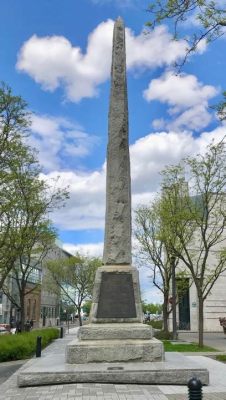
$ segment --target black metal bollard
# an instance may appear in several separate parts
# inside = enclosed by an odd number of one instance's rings
[[[60,328],[60,338],[63,338],[64,336],[64,329],[62,325]]]
[[[36,357],[41,357],[41,349],[42,337],[40,336],[37,337],[36,348]]]
[[[188,381],[188,388],[189,400],[202,400],[202,384],[200,380],[198,378],[194,377]]]

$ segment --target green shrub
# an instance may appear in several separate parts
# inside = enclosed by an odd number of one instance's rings
[[[220,354],[222,355],[217,355],[216,358],[216,360],[224,362],[226,362],[226,355],[224,354]]]
[[[33,330],[30,332],[22,333],[14,335],[4,335],[0,336],[0,362],[7,361],[24,359],[29,358],[35,354],[36,348],[37,336],[42,336],[42,348],[46,347],[50,342],[59,337],[59,330],[56,328],[47,328],[45,329],[41,329]]]
[[[151,320],[153,321],[145,322],[147,325],[151,325],[154,329],[160,329],[161,331],[162,327],[163,324],[161,320]]]
[[[173,338],[173,334],[172,332],[160,331],[156,331],[158,332],[154,332],[154,337],[160,340],[172,340]]]

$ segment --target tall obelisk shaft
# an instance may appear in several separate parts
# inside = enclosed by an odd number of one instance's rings
[[[122,19],[118,18],[114,25],[111,79],[111,90],[109,114],[109,132],[107,156],[107,177],[106,200],[105,235],[103,262],[106,265],[116,265],[131,264],[131,189],[130,166],[129,148],[128,139],[128,106],[127,91],[126,68],[125,33],[125,29]]]

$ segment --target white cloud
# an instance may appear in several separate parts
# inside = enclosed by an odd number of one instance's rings
[[[205,103],[190,108],[182,113],[176,118],[174,119],[166,125],[168,129],[180,130],[183,129],[188,129],[191,131],[198,131],[202,128],[208,126],[212,119],[212,115],[208,112],[208,105],[209,104]]]
[[[17,69],[22,72],[26,73],[38,83],[46,90],[53,91],[60,87],[64,89],[66,98],[71,101],[78,102],[83,98],[93,97],[98,94],[98,86],[109,78],[110,74],[112,44],[113,20],[100,23],[89,36],[86,52],[84,54],[79,46],[74,46],[65,38],[61,36],[52,36],[40,37],[34,35],[22,45],[18,55]],[[140,68],[153,68],[159,66],[170,65],[185,55],[186,45],[184,41],[173,41],[165,26],[159,26],[154,31],[147,35],[142,34],[135,36],[130,29],[126,28],[127,60],[127,64],[129,69]]]
[[[25,42],[20,51],[18,56],[17,69],[27,73],[37,82],[41,84],[44,90],[48,90],[52,91],[61,86],[64,88],[67,99],[76,102],[85,97],[92,97],[97,95],[97,85],[105,81],[109,75],[111,50],[110,44],[112,40],[112,33],[113,21],[109,21],[102,23],[89,35],[86,54],[83,54],[81,48],[77,46],[74,47],[67,39],[61,36],[49,36],[41,38],[35,35]]]
[[[147,101],[156,100],[167,103],[171,106],[176,106],[177,110],[182,110],[188,107],[194,106],[204,102],[217,94],[216,89],[212,86],[208,85],[204,85],[198,81],[197,77],[193,75],[176,75],[170,72],[167,72],[157,79],[153,79],[150,83],[148,88],[144,92],[144,96]]]
[[[32,121],[31,128],[32,134],[30,138],[30,144],[39,151],[39,161],[44,168],[48,170],[55,170],[65,165],[65,160],[67,160],[67,166],[69,169],[71,161],[75,162],[79,158],[87,156],[98,142],[99,139],[94,135],[87,134],[80,125],[72,122],[65,118],[60,118],[44,115],[37,115],[33,114],[31,120]]]
[[[69,187],[70,193],[70,197],[65,208],[56,211],[52,216],[54,223],[61,229],[72,230],[95,229],[103,229],[104,225],[105,203],[105,164],[100,171],[87,172],[75,171],[57,171],[41,176],[48,180],[50,184],[59,177],[60,177],[57,184],[60,187]]]
[[[214,138],[217,142],[225,136],[225,127],[223,126],[211,132],[203,132],[200,137],[193,137],[191,133],[185,132],[180,133],[176,132],[161,132],[148,135],[138,140],[130,147],[132,180],[132,204],[133,208],[142,203],[149,203],[159,188],[160,178],[159,172],[167,165],[173,164],[178,162],[184,157],[190,154],[194,154],[204,151],[206,145]],[[59,186],[69,186],[71,196],[65,208],[57,211],[53,216],[54,223],[58,225],[60,229],[67,230],[104,229],[105,201],[105,164],[100,170],[83,173],[79,171],[56,171],[45,175],[45,178],[49,180],[54,177],[60,176]]]
[[[102,257],[103,253],[103,242],[98,242],[100,243],[94,243],[78,244],[64,243],[63,245],[63,249],[64,249],[73,255],[74,255],[78,252],[83,255],[87,256],[96,257]]]
[[[168,31],[167,27],[163,25],[157,27],[147,35],[142,32],[139,36],[134,36],[133,32],[129,29],[126,30],[127,34],[126,41],[127,49],[127,64],[128,68],[153,68],[166,65],[166,66],[170,65],[174,63],[185,55],[186,48],[186,44],[184,40],[178,41],[173,41],[172,36]]]
[[[167,72],[159,78],[151,81],[147,89],[143,92],[144,98],[148,101],[157,100],[168,105],[169,107],[168,114],[173,117],[171,121],[165,121],[165,127],[172,130],[190,129],[191,130],[199,130],[207,126],[211,122],[212,117],[208,110],[208,100],[217,95],[218,91],[216,88],[210,85],[204,85],[198,81],[197,77],[193,75],[188,75],[184,74],[180,76],[174,74],[170,72]],[[153,128],[158,129],[164,127],[164,119],[158,119],[153,121]]]

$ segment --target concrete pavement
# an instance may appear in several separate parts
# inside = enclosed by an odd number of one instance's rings
[[[226,353],[226,336],[223,332],[223,328],[221,332],[210,332],[204,333],[204,344],[218,350],[222,353]],[[190,342],[194,342],[198,343],[198,333],[194,332],[184,331],[179,333],[178,337],[180,341],[181,340],[182,340]]]
[[[163,386],[153,385],[142,385],[88,384],[67,384],[36,387],[20,388],[17,387],[17,371],[6,381],[0,385],[0,400],[62,400],[71,399],[89,400],[93,399],[100,400],[168,400],[188,400],[187,386],[179,386],[167,385]],[[193,355],[188,357],[209,370],[210,374],[210,385],[203,388],[203,400],[226,400],[226,365],[204,356],[195,356]],[[50,352],[56,352],[56,342],[44,350]],[[72,328],[69,334],[72,338],[76,334],[77,328]],[[22,368],[26,367],[26,363]],[[64,340],[61,340],[63,345]],[[60,345],[61,342],[57,341]]]

